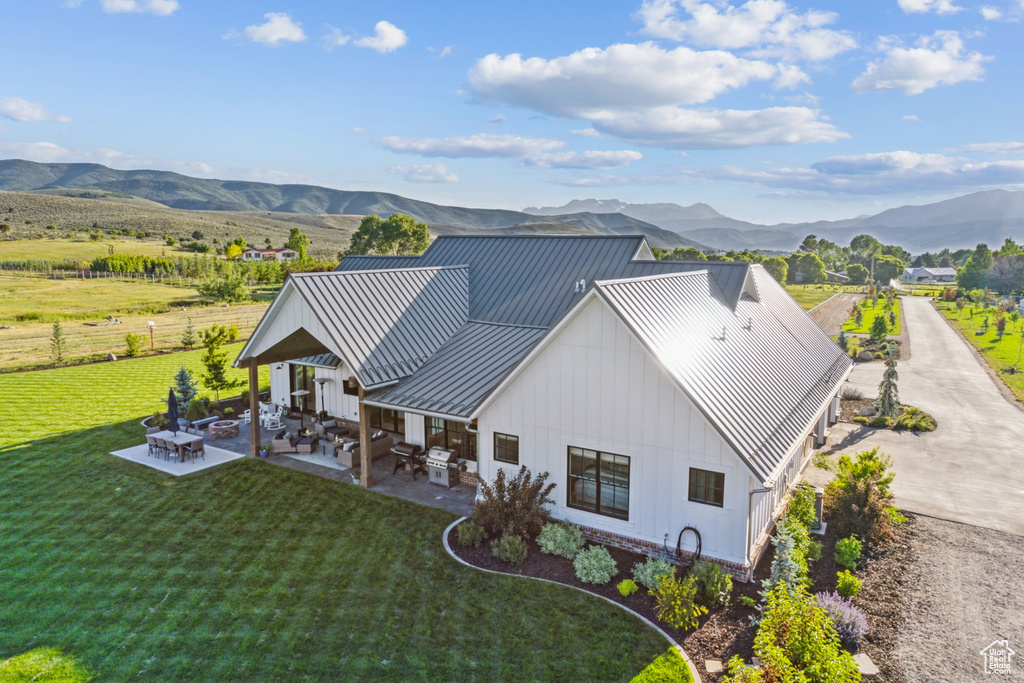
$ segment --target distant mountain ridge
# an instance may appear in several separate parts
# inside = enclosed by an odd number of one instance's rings
[[[357,215],[377,214],[385,217],[397,213],[408,214],[441,232],[448,228],[479,230],[527,225],[539,222],[535,216],[519,211],[443,206],[382,192],[346,191],[308,185],[280,185],[265,183],[195,178],[172,172],[148,170],[116,170],[97,164],[45,164],[21,160],[0,160],[0,190],[28,192],[58,189],[93,189],[135,196],[178,209],[213,211],[257,211],[306,214]],[[652,245],[664,248],[704,246],[674,232],[634,218],[615,213],[579,212],[545,218],[552,230],[574,232],[582,228],[589,234],[642,234],[647,236]]]

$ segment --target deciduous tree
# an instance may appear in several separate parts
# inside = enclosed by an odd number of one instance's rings
[[[427,225],[403,214],[394,214],[385,221],[375,214],[363,218],[357,231],[353,236],[349,250],[338,256],[368,254],[397,255],[422,253],[430,244],[430,233]]]

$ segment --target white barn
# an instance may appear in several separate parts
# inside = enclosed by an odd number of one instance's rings
[[[395,432],[407,442],[455,449],[470,471],[490,481],[501,467],[513,474],[522,465],[556,483],[554,516],[582,525],[591,539],[652,554],[674,556],[679,535],[687,526],[701,534],[702,554],[747,577],[813,448],[836,417],[839,391],[852,366],[848,358],[761,266],[743,263],[655,261],[643,237],[441,237],[420,257],[348,257],[334,273],[291,275],[239,357],[238,365],[271,364],[274,402],[287,402],[296,386],[311,386],[315,377],[327,378],[311,407],[367,425]],[[685,535],[681,550],[692,549],[693,533]]]

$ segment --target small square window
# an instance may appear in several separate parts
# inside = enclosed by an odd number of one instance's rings
[[[497,461],[517,465],[519,464],[519,440],[517,436],[495,433],[494,436],[494,459]]]
[[[724,507],[724,474],[716,472],[694,468],[689,469],[689,501],[702,503],[720,507]]]

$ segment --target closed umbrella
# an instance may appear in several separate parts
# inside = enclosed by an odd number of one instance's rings
[[[167,403],[168,407],[167,415],[170,422],[170,429],[175,435],[178,430],[179,409],[177,399],[173,389],[170,389]]]

